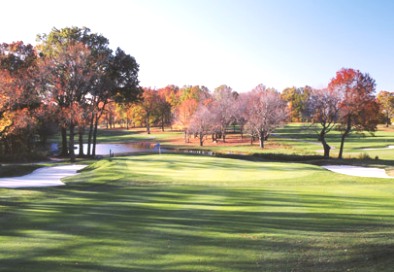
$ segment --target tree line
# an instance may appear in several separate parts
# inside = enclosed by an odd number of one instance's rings
[[[94,156],[98,125],[99,121],[109,104],[113,102],[121,104],[138,100],[141,96],[142,91],[139,86],[138,75],[139,66],[133,57],[127,54],[119,48],[115,52],[109,48],[109,41],[101,35],[93,33],[87,28],[72,27],[61,29],[53,28],[49,34],[42,34],[37,36],[38,45],[34,46],[22,42],[4,43],[0,45],[0,152],[4,157],[8,154],[24,154],[34,152],[35,136],[39,134],[40,140],[45,140],[52,129],[59,129],[61,133],[61,156],[69,156],[73,162],[76,155],[74,151],[75,135],[79,135],[80,155],[84,155],[82,146],[84,134],[87,135],[88,148],[86,156]]]
[[[330,157],[330,146],[327,142],[327,134],[335,129],[341,132],[341,143],[339,157],[342,158],[345,139],[354,131],[375,131],[378,123],[383,120],[388,126],[394,112],[394,97],[391,92],[383,91],[375,97],[375,80],[367,74],[351,68],[340,69],[324,89],[315,89],[308,86],[287,88],[281,92],[261,84],[248,92],[237,93],[230,86],[224,85],[218,87],[212,92],[204,86],[181,86],[169,85],[161,89],[143,88],[139,86],[138,76],[139,66],[134,58],[119,48],[114,51],[109,48],[109,41],[103,36],[92,32],[87,28],[72,27],[61,29],[53,28],[50,33],[37,36],[38,45],[34,46],[20,42],[0,44],[0,155],[34,152],[36,136],[44,142],[51,132],[61,131],[61,156],[69,156],[74,161],[76,156],[95,156],[95,148],[97,140],[97,132],[100,122],[112,127],[117,122],[126,127],[145,126],[148,134],[151,126],[170,127],[184,131],[185,141],[189,141],[190,136],[198,137],[201,147],[209,136],[214,141],[226,141],[227,130],[231,127],[236,127],[242,135],[249,135],[251,141],[258,140],[261,148],[275,129],[286,122],[293,121],[311,122],[319,126],[318,137],[324,148],[324,157]],[[79,154],[74,154],[74,147],[76,143],[80,145]],[[89,146],[85,155],[82,146],[86,141]]]
[[[146,126],[148,134],[152,125],[160,126],[164,130],[165,126],[184,130],[186,143],[191,135],[199,139],[201,147],[209,136],[214,141],[221,140],[225,143],[227,130],[235,125],[242,135],[247,134],[252,139],[257,139],[261,148],[275,129],[286,122],[309,122],[317,126],[317,138],[322,143],[325,158],[329,158],[331,148],[327,140],[327,136],[332,130],[340,131],[340,143],[339,158],[342,158],[345,140],[353,132],[367,131],[371,132],[375,131],[379,122],[385,122],[388,127],[394,110],[394,95],[390,92],[382,91],[375,97],[375,80],[368,74],[352,68],[343,68],[337,72],[325,88],[315,89],[308,86],[287,88],[281,92],[260,84],[249,92],[237,93],[230,87],[226,85],[219,86],[212,93],[204,86],[185,86],[181,88],[171,85],[156,90],[149,88],[143,88],[142,101],[130,104],[127,108],[115,106],[107,112],[108,116],[104,119],[110,127],[116,120],[128,126]]]

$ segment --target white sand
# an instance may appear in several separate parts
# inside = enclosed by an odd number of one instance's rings
[[[392,177],[387,175],[384,169],[354,166],[344,165],[324,165],[326,166],[321,166],[324,168],[334,172],[352,176],[365,177],[386,178],[394,178]]]
[[[36,187],[62,186],[65,185],[61,180],[62,178],[78,174],[77,171],[87,166],[88,165],[61,165],[63,166],[47,167],[40,168],[27,175],[19,177],[0,178],[0,187],[5,188],[13,188]]]

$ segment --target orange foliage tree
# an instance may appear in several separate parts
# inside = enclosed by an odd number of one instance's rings
[[[31,45],[26,45],[21,42],[16,42],[10,44],[4,43],[0,45],[0,140],[3,142],[6,153],[31,152],[33,143],[32,139],[38,124],[35,113],[40,106],[39,91],[36,85],[37,71],[36,61],[37,57],[35,50]]]
[[[379,106],[374,96],[375,88],[375,80],[367,74],[361,73],[360,71],[349,68],[343,68],[337,72],[335,77],[330,81],[328,88],[334,90],[339,93],[341,100],[339,103],[339,116],[338,120],[339,124],[338,128],[341,132],[341,141],[339,155],[340,160],[343,156],[343,150],[346,137],[353,131],[368,131],[372,132],[376,130],[378,119]]]
[[[380,91],[377,96],[377,100],[380,106],[380,108],[381,112],[384,117],[386,126],[387,128],[391,123],[391,118],[393,117],[394,113],[394,94],[393,92],[385,91]]]

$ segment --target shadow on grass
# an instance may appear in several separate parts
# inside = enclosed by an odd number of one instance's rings
[[[393,202],[388,199],[380,198],[342,197],[324,194],[302,194],[292,191],[278,191],[266,189],[256,189],[197,186],[169,186],[147,185],[131,186],[116,182],[104,184],[73,183],[63,188],[44,189],[45,197],[31,201],[20,199],[3,205],[11,205],[5,214],[0,215],[0,240],[2,244],[0,251],[0,271],[347,271],[390,271],[394,262],[392,258],[394,233]]]

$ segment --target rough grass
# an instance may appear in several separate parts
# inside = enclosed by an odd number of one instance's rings
[[[80,175],[65,179],[67,186],[60,188],[14,190],[0,189],[0,271],[380,271],[391,271],[394,264],[394,217],[392,213],[394,206],[394,188],[392,180],[351,177],[332,173],[319,167],[301,163],[255,162],[230,159],[181,155],[144,155],[103,160],[93,164]]]

